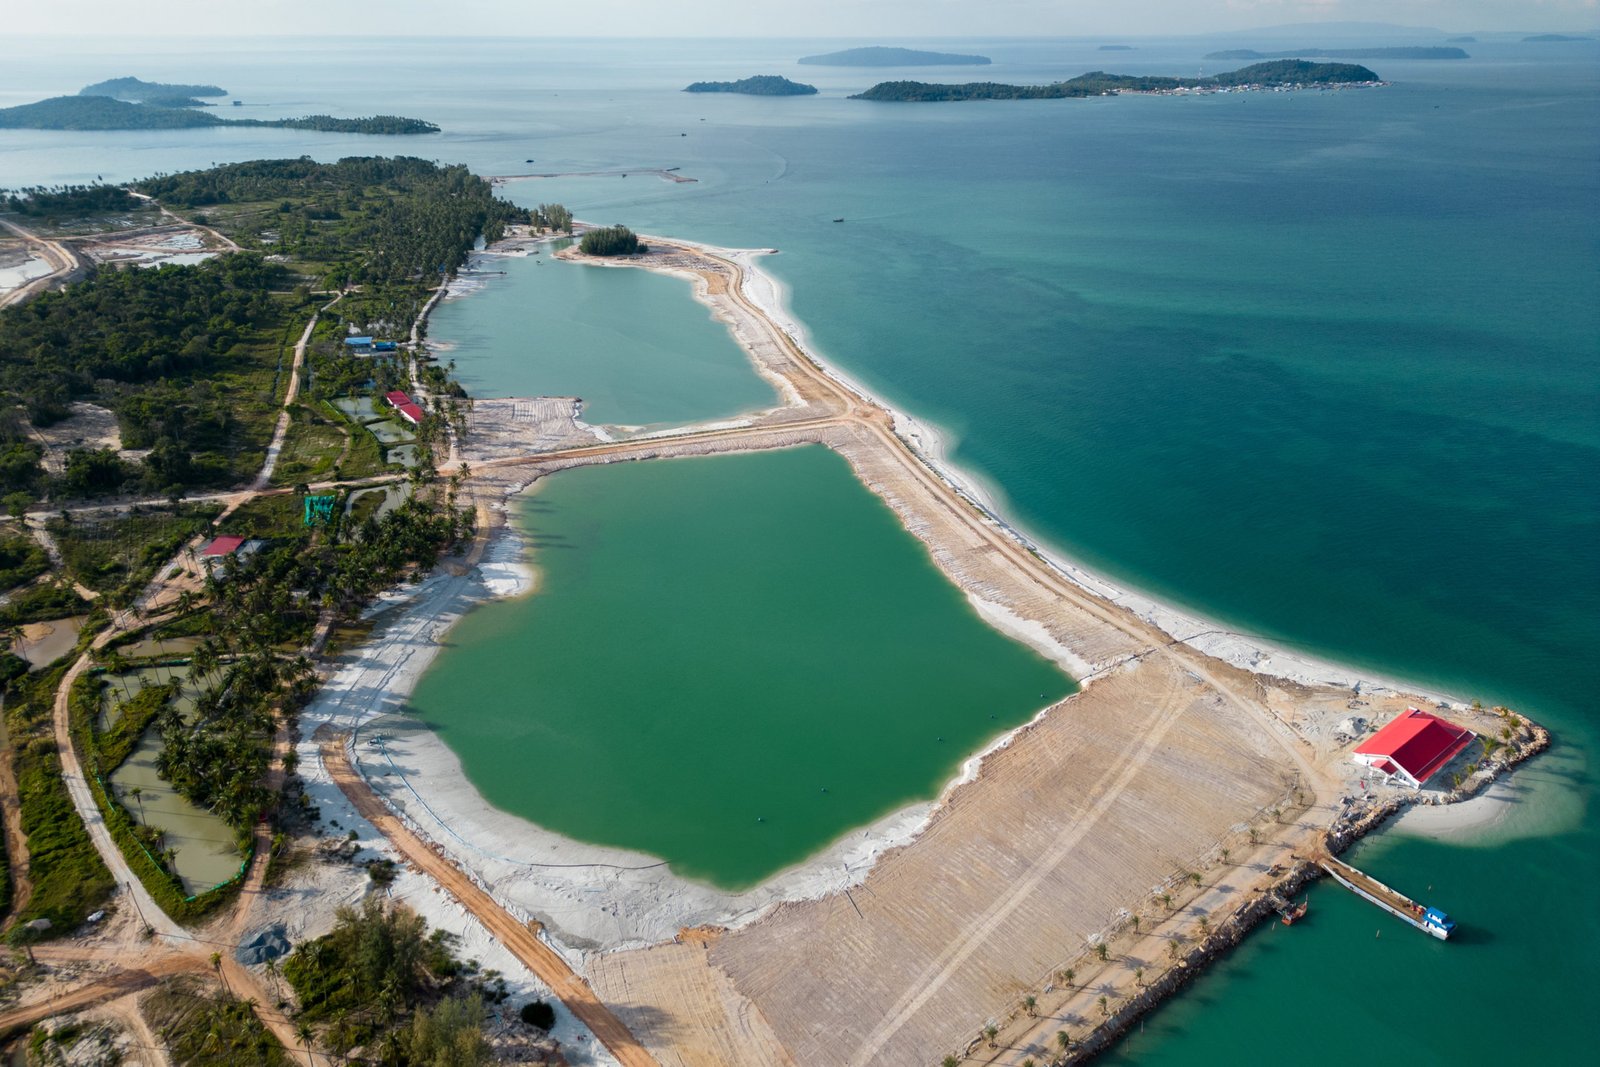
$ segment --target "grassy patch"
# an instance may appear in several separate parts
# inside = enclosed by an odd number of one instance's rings
[[[273,483],[285,487],[300,482],[315,482],[329,479],[355,431],[321,416],[311,405],[296,405],[292,413],[292,420],[282,453],[274,472]]]
[[[49,559],[40,545],[27,533],[7,531],[0,535],[0,592],[8,591],[32,580],[49,569]]]
[[[0,608],[0,626],[17,626],[34,622],[47,621],[82,614],[90,609],[90,604],[67,585],[59,583],[46,583],[34,587],[16,597]]]
[[[192,977],[169,979],[142,1001],[141,1009],[169,1051],[173,1062],[184,1067],[237,1067],[243,1063],[258,1067],[286,1067],[291,1062],[279,1043],[256,1016],[247,1002],[235,999],[213,985]]]
[[[7,691],[5,705],[7,730],[12,741],[19,792],[21,827],[28,840],[33,896],[18,917],[18,926],[39,918],[49,919],[54,926],[43,937],[60,937],[81,925],[87,915],[109,898],[115,884],[74,809],[64,781],[52,725],[54,694],[71,661],[66,657],[52,669],[16,680]]]
[[[187,540],[203,532],[222,509],[214,504],[191,504],[172,509],[136,509],[132,514],[95,521],[52,519],[47,526],[60,547],[68,575],[88,588],[107,594],[114,606],[126,606]]]
[[[286,494],[257,497],[240,506],[224,524],[226,533],[247,538],[270,539],[302,539],[309,534],[303,523],[303,504],[298,496]]]

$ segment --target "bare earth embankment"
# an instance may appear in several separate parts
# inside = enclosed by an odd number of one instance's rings
[[[783,308],[780,288],[755,268],[755,256],[651,238],[650,255],[606,263],[685,275],[783,397],[783,406],[736,421],[641,437],[583,427],[570,400],[478,401],[462,449],[483,516],[495,520],[505,496],[556,470],[596,463],[821,443],[841,453],[991,623],[1040,649],[1085,682],[1084,688],[997,744],[936,802],[864,830],[871,849],[843,864],[837,850],[738,898],[683,882],[650,859],[574,843],[495,813],[476,797],[436,738],[399,739],[407,778],[358,740],[351,763],[407,823],[511,910],[544,923],[550,938],[645,1049],[662,1064],[923,1065],[970,1052],[978,1063],[1052,1058],[1057,1028],[1081,1037],[1177,960],[1163,946],[1191,946],[1276,879],[1279,866],[1359,810],[1347,745],[1334,726],[1352,713],[1378,721],[1423,698],[1298,660],[1129,596],[1044,555],[985,508],[981,489],[941,466],[935,434],[886,409],[812,358]],[[448,622],[490,590],[459,574],[432,590],[336,678],[306,716],[348,730],[399,707]],[[1498,729],[1493,715],[1457,708],[1451,714],[1481,731]],[[488,558],[506,567],[508,532],[500,530]],[[559,871],[518,860],[534,853],[559,856]],[[1216,654],[1173,639],[1179,628]],[[988,1020],[997,1023],[993,1048],[981,1036]]]

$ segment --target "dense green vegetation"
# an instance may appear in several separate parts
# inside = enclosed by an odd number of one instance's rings
[[[532,223],[538,227],[558,232],[572,233],[573,214],[562,204],[545,204],[541,203],[532,213]]]
[[[299,1018],[305,1025],[322,1024],[321,1044],[340,1056],[360,1045],[369,1061],[397,1067],[473,1067],[494,1062],[483,1036],[484,1017],[483,998],[504,999],[504,988],[488,989],[475,976],[476,966],[459,962],[453,951],[454,938],[443,931],[429,933],[422,918],[403,908],[386,909],[376,898],[368,897],[359,909],[340,907],[334,929],[324,937],[299,945],[282,967],[300,1005]]]
[[[894,102],[912,102],[1075,98],[1129,92],[1168,92],[1180,89],[1210,89],[1244,87],[1281,87],[1368,83],[1380,80],[1377,74],[1364,67],[1347,64],[1320,64],[1295,60],[1281,60],[1256,64],[1233,72],[1198,78],[1115,75],[1094,71],[1063,82],[1039,86],[1023,86],[994,83],[938,84],[907,81],[881,83],[849,99]]]
[[[61,936],[76,928],[109,897],[115,885],[74,809],[62,776],[60,759],[53,732],[54,695],[68,667],[63,662],[52,669],[12,680],[5,693],[6,726],[13,750],[13,765],[18,784],[21,827],[29,842],[29,876],[34,892],[26,907],[19,913],[12,937],[34,936],[21,932],[23,924],[39,918],[49,918],[53,927],[44,936]]]
[[[8,211],[32,217],[77,216],[92,214],[107,214],[136,210],[141,203],[122,187],[102,184],[25,188],[4,196],[0,203]]]
[[[1468,53],[1458,47],[1372,47],[1335,49],[1311,48],[1263,53],[1252,49],[1234,49],[1205,54],[1204,58],[1222,60],[1255,60],[1309,57],[1343,59],[1408,59],[1437,60],[1470,58]]]
[[[7,530],[0,534],[0,592],[5,592],[32,580],[49,569],[49,560],[42,547],[30,536],[20,531]]]
[[[818,93],[813,85],[795,82],[780,76],[753,76],[736,81],[710,82],[706,81],[694,82],[682,91],[696,93],[734,93],[750,95],[775,96],[811,95]]]
[[[228,95],[227,91],[215,85],[149,82],[132,76],[105,80],[85,87],[78,92],[83,96],[104,96],[133,101],[145,101],[154,96],[217,97]]]
[[[599,256],[608,256],[631,255],[648,251],[648,246],[640,243],[637,236],[625,226],[615,225],[588,230],[582,237],[579,247],[584,254]]]
[[[154,178],[138,187],[173,209],[196,211],[248,251],[189,266],[142,270],[98,269],[81,283],[0,312],[0,492],[81,498],[127,490],[166,494],[237,483],[257,471],[276,418],[286,359],[307,317],[328,298],[312,296],[311,287],[361,286],[325,315],[310,352],[310,397],[336,396],[398,374],[389,361],[354,358],[339,343],[348,331],[380,334],[406,332],[440,275],[461,265],[479,235],[496,241],[510,222],[532,222],[532,214],[494,196],[492,185],[461,168],[404,157],[319,163],[308,159],[251,162]],[[124,448],[153,450],[141,465],[126,463],[109,451],[81,450],[68,456],[64,475],[46,480],[24,414],[37,427],[64,419],[76,400],[92,401],[115,412]],[[80,191],[44,190],[59,210],[121,205],[126,194],[93,187]],[[351,444],[362,466],[381,466],[367,441]],[[570,227],[571,215],[559,205],[545,205],[552,222]],[[430,379],[447,395],[458,391],[429,370]]]
[[[154,492],[227,484],[254,470],[270,433],[273,402],[271,383],[296,301],[273,297],[293,281],[286,268],[249,254],[220,257],[196,265],[145,270],[96,269],[83,282],[0,312],[0,402],[22,406],[35,425],[49,425],[67,416],[73,400],[92,399],[115,411],[125,447],[152,449],[141,469],[129,468],[108,450],[71,453],[59,489],[72,497],[114,492],[134,483]],[[0,444],[21,441],[23,428],[0,421]]]
[[[323,115],[284,119],[230,119],[180,106],[154,103],[133,103],[108,96],[93,95],[56,97],[32,103],[0,109],[0,128],[59,130],[138,130],[236,126],[288,128],[329,132],[386,135],[413,135],[439,132],[439,126],[422,120],[384,115],[359,118],[341,118]]]
[[[867,67],[958,65],[988,65],[992,61],[986,56],[923,51],[903,48],[874,46],[848,49],[831,53],[803,57],[797,61],[801,64],[833,66]]]

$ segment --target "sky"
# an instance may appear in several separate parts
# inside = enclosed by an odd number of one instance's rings
[[[936,37],[1169,35],[1223,31],[1306,22],[1359,21],[1439,28],[1450,32],[1584,30],[1600,26],[1600,0],[576,0],[188,0],[68,0],[52,3],[18,3],[0,20],[11,33],[95,34],[328,34],[655,37],[660,36],[849,37],[908,38]]]

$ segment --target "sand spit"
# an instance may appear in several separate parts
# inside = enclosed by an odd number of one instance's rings
[[[510,419],[481,403],[462,447],[482,515],[501,527],[505,498],[552,472],[580,465],[821,443],[841,453],[990,622],[1072,669],[1085,687],[974,758],[939,799],[848,834],[826,853],[745,894],[727,895],[678,879],[652,858],[573,842],[491,809],[463,779],[455,759],[435,736],[393,716],[455,618],[492,592],[480,574],[458,567],[426,581],[305,714],[355,732],[354,754],[364,776],[407,820],[511,909],[546,922],[553,940],[662,1064],[926,1064],[968,1049],[988,1019],[1013,1020],[1023,993],[1052,997],[1052,977],[1065,966],[1088,974],[1095,943],[1122,944],[1131,913],[1157,908],[1178,933],[1212,914],[1237,913],[1275,877],[1271,868],[1345,818],[1358,784],[1338,722],[1353,714],[1378,722],[1419,700],[1394,686],[1288,654],[1126,592],[1049,553],[1001,517],[997,494],[948,464],[938,431],[887,409],[808,350],[804,332],[786,311],[782,286],[755,266],[763,250],[731,251],[650,237],[650,254],[603,263],[693,276],[696,296],[724,323],[763,374],[784,382],[782,408],[634,440],[615,427],[583,427],[570,400],[504,401],[538,414]],[[491,529],[485,558],[514,592],[527,588],[514,536]],[[1116,955],[1103,979],[1112,994],[1141,965],[1155,978],[1167,961]],[[1453,714],[1492,734],[1500,720],[1458,706]],[[1021,1040],[1035,1020],[1007,1022]],[[1186,873],[1217,871],[1194,886]]]

